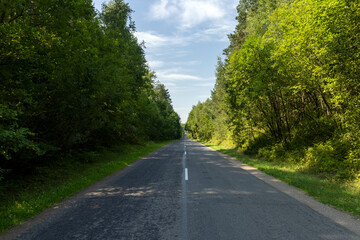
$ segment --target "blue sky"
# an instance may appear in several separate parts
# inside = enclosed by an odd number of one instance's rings
[[[164,84],[170,93],[175,111],[179,114],[183,123],[185,123],[192,106],[197,104],[198,101],[203,101],[210,96],[212,90],[215,82],[215,69],[218,56],[222,56],[222,50],[229,45],[227,34],[234,31],[236,23],[236,7],[239,1],[237,0],[125,0],[130,6],[133,11],[132,18],[136,26],[136,35],[139,41],[145,41],[145,53],[151,69],[156,72],[157,79]],[[93,0],[95,6],[99,11],[103,2],[109,2],[102,0]]]

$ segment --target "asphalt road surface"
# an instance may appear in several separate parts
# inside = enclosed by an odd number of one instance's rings
[[[297,200],[282,192],[240,167],[240,161],[230,160],[222,155],[204,146],[186,138],[174,142],[156,151],[122,171],[111,176],[36,218],[23,226],[13,229],[7,237],[19,234],[15,239],[33,239],[40,240],[63,239],[165,239],[224,240],[228,239],[257,240],[282,239],[286,240],[297,239],[327,239],[360,240],[360,236]]]

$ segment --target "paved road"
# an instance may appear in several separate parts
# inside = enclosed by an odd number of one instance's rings
[[[57,210],[51,210],[46,214],[37,218],[36,223],[29,223],[29,228],[15,239],[34,239],[38,240],[61,239],[183,239],[205,240],[220,239],[266,240],[271,239],[329,239],[360,240],[360,236],[350,231],[268,184],[241,168],[238,161],[230,160],[198,143],[185,139],[176,141],[158,150],[121,172],[116,174],[83,192],[73,199],[60,205]],[[14,229],[12,234],[25,230],[21,228]]]

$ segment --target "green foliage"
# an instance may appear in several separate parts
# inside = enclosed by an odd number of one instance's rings
[[[26,128],[19,127],[18,120],[18,112],[7,107],[3,105],[0,105],[0,153],[6,160],[10,160],[12,158],[12,154],[24,149],[36,151],[40,155],[41,151],[37,144],[30,139],[35,135]]]
[[[102,12],[97,14],[90,0],[63,1],[53,0],[19,1],[5,0],[0,2],[0,76],[1,80],[0,97],[0,169],[9,169],[30,168],[43,160],[58,155],[60,151],[73,152],[80,148],[93,149],[120,143],[137,143],[150,140],[172,139],[181,137],[180,119],[171,106],[170,96],[160,100],[163,94],[157,90],[159,84],[154,83],[155,75],[149,70],[145,57],[143,47],[134,36],[135,26],[131,19],[131,8],[122,0],[114,0],[103,6]],[[38,157],[46,152],[45,157]]]
[[[321,174],[325,174],[328,176],[334,176],[340,179],[353,179],[359,176],[360,165],[357,157],[354,156],[354,149],[350,155],[351,143],[346,141],[346,139],[336,139],[320,143],[308,148],[305,154],[304,161],[305,165],[304,170],[312,173]]]
[[[218,59],[216,74],[216,83],[214,88],[211,94],[211,99],[206,100],[204,103],[199,102],[196,106],[193,106],[193,108],[189,115],[185,128],[191,138],[198,139],[204,141],[210,141],[214,142],[219,143],[230,140],[231,136],[231,131],[227,126],[229,118],[227,112],[227,106],[225,103],[225,98],[227,95],[225,88],[226,87],[225,70],[226,72],[225,64],[219,57]]]
[[[224,87],[224,94],[211,99],[212,104],[208,104],[213,109],[225,109],[227,121],[221,121],[222,129],[228,128],[236,145],[248,153],[257,154],[272,161],[286,161],[301,164],[301,159],[305,159],[309,171],[328,175],[335,178],[355,178],[359,176],[359,158],[358,151],[360,144],[359,80],[360,51],[359,47],[360,37],[360,5],[359,1],[333,0],[282,0],[278,1],[262,0],[255,1],[241,0],[238,6],[238,24],[234,33],[230,35],[230,46],[225,50],[226,58],[222,67],[223,77],[217,76],[217,87],[221,83]],[[206,124],[200,121],[201,115],[194,117],[190,114],[189,130],[194,132],[194,125],[199,132],[202,126],[210,126],[200,132],[213,131],[212,136],[219,135],[221,127],[213,128],[218,119],[217,114],[212,111],[213,121]],[[193,138],[208,139],[195,134]]]
[[[180,124],[180,117],[173,109],[171,102],[170,94],[163,84],[156,82],[154,89],[154,97],[153,101],[156,103],[155,107],[157,107],[158,111],[154,112],[153,121],[149,122],[149,126],[152,126],[151,123],[155,126],[150,129],[151,133],[149,134],[155,139],[163,139],[182,138],[182,128]],[[161,131],[158,130],[161,129]]]
[[[210,109],[210,102],[208,99],[207,101],[203,103],[199,102],[196,106],[193,106],[193,108],[189,115],[187,123],[185,128],[187,132],[188,132],[190,137],[197,139],[199,139],[205,141],[209,141],[212,137],[212,133],[214,128],[212,124],[213,115]]]

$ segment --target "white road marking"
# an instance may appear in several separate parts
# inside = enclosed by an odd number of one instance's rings
[[[186,153],[185,155],[186,150],[186,146],[184,143],[184,153],[182,159],[182,166],[185,171],[183,171],[182,184],[182,200],[181,198],[182,206],[182,231],[182,238],[183,240],[187,240],[189,239],[188,234],[188,226],[187,207],[187,191],[186,180],[188,180],[188,177],[186,165]]]
[[[189,169],[185,168],[185,179],[187,182],[188,178],[188,170]]]

